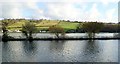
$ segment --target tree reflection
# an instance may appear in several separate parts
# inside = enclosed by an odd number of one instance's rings
[[[99,49],[98,42],[97,42],[94,40],[88,40],[86,43],[83,54],[84,60],[90,61],[94,61],[99,60],[95,58],[98,58],[98,54],[96,53],[99,53]]]
[[[87,44],[86,42],[85,50],[86,54],[91,55],[98,53],[99,53],[98,47],[99,49],[98,43],[95,42],[95,40],[88,40]]]
[[[64,45],[65,41],[61,40],[63,41],[58,41],[54,40],[56,41],[51,41],[50,45],[50,49],[51,51],[55,51],[59,52],[63,51],[64,47]]]
[[[1,60],[6,61],[17,61],[22,60],[22,56],[23,52],[22,54],[23,50],[23,47],[21,46],[21,42],[14,41],[10,41],[8,42],[3,42],[2,51],[3,56],[2,54],[3,59]]]
[[[9,45],[8,42],[3,42],[2,46],[2,50],[4,50],[5,51],[9,49]]]
[[[2,56],[5,56],[3,54],[6,54],[6,53],[3,53],[7,51],[9,46],[7,42],[3,42],[3,44],[2,44]],[[3,52],[3,51],[5,51]]]
[[[30,55],[28,54],[33,55],[34,55],[36,51],[37,46],[35,42],[34,41],[30,42],[31,41],[23,41],[24,50],[27,55]]]
[[[10,47],[8,42],[3,42],[2,47],[2,61],[5,62],[9,60],[10,58],[10,51],[11,53]]]

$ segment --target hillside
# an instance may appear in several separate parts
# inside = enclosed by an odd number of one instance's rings
[[[34,22],[33,20],[33,22],[39,30],[45,30],[43,29],[47,30],[50,26],[57,25],[62,27],[67,30],[74,29],[76,29],[79,23],[77,22],[69,22],[56,20],[39,20]],[[22,25],[26,24],[24,23],[28,21],[29,20],[20,20],[15,22],[14,22],[11,24],[9,24],[8,28],[10,31],[21,30]]]
[[[83,24],[87,22],[81,22],[83,21],[80,22],[76,21],[72,21],[58,20],[51,20],[41,19],[37,20],[29,19],[31,20],[23,19],[5,19],[2,21],[8,22],[8,27],[7,27],[9,31],[13,32],[16,31],[14,32],[21,30],[22,25],[26,24],[24,23],[29,21],[33,23],[34,23],[36,27],[37,27],[39,31],[42,30],[44,31],[45,29],[45,31],[49,29],[48,28],[51,26],[55,26],[54,25],[60,26],[65,29],[66,32],[81,32],[79,33],[84,32],[85,32],[82,27]],[[120,23],[119,25],[114,23],[104,23],[104,26],[102,30],[100,31],[103,32],[112,32],[110,33],[116,32],[120,32],[120,29],[119,31],[118,26],[120,26]],[[2,26],[2,25],[0,25],[0,29]],[[1,24],[1,20],[0,23]]]

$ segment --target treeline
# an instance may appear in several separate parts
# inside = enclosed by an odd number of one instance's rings
[[[120,21],[117,25],[117,23],[103,23],[104,25],[102,29],[101,28],[100,32],[106,32],[113,33],[120,32]],[[82,26],[83,24],[88,22],[89,21],[84,22],[80,21],[76,21],[64,20],[58,20],[56,21],[61,21],[73,23],[79,23],[79,25],[75,27],[78,27],[75,29],[67,29],[65,30],[67,34],[68,33],[83,33],[87,32],[83,29],[85,28],[82,28]],[[2,26],[2,21],[5,22],[9,23],[8,24],[8,25],[13,24],[17,22],[24,21],[28,21],[36,23],[42,22],[40,21],[44,20],[48,20],[46,19],[37,19],[39,20],[31,19],[26,19],[22,18],[24,19],[8,19],[0,20],[0,29]],[[43,29],[43,31],[47,31],[46,32],[50,30],[48,29]],[[21,28],[19,27],[14,27],[17,28]],[[90,23],[93,21],[89,22]],[[49,21],[51,21],[50,19]],[[94,27],[96,27],[95,25]],[[97,22],[97,21],[96,20],[96,22]],[[66,23],[66,25],[67,25],[67,24]],[[68,24],[68,26],[69,26],[69,25]],[[36,25],[36,27],[37,27],[37,26]]]
[[[71,30],[72,31],[70,32],[85,32],[88,36],[88,38],[93,39],[94,38],[96,33],[103,32],[115,32],[115,33],[120,31],[119,28],[120,30],[120,24],[110,24],[99,22],[81,22],[83,23],[77,22],[80,24],[78,24],[76,29]],[[27,40],[31,41],[35,38],[33,38],[34,34],[38,33],[39,31],[34,22],[36,20],[32,21],[30,20],[26,22],[21,26],[21,31],[24,36],[25,36]],[[67,31],[62,27],[58,25],[52,25],[54,26],[49,26],[49,29],[48,27],[47,32],[52,33],[57,37],[55,38],[66,38],[65,33],[69,31],[70,31],[70,30],[68,30]],[[9,35],[8,28],[7,28],[10,22],[8,21],[3,20],[2,23],[2,29],[3,33],[2,38],[3,41],[6,41],[10,39],[16,39],[14,37],[10,36]]]
[[[101,32],[105,32],[114,33],[119,33],[120,31],[120,24],[104,24],[103,28],[99,31]],[[72,32],[85,33],[85,32],[84,28],[79,28],[75,30],[71,30],[67,32],[73,31]]]

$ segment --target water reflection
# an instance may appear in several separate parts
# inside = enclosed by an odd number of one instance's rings
[[[22,43],[15,41],[14,42],[10,41],[8,42],[3,42],[3,47],[2,45],[3,49],[1,49],[5,52],[2,52],[2,58],[3,56],[2,60],[5,61],[15,61],[13,62],[19,61],[23,61],[24,60],[23,56],[24,57],[23,53],[24,55]],[[23,58],[23,59],[22,60],[22,58]]]
[[[64,48],[64,45],[65,41],[51,41],[50,44],[50,48],[48,48],[52,51],[62,52]]]
[[[2,43],[0,39],[0,64],[2,61]]]
[[[97,51],[99,46],[97,44],[95,40],[88,40],[88,43],[87,41],[85,48],[86,46],[85,50],[90,53],[93,53]]]
[[[3,51],[2,60],[6,62],[10,61],[11,62],[17,62],[15,61],[20,62],[110,62],[108,61],[113,62],[117,61],[118,53],[117,54],[118,49],[117,47],[118,43],[117,45],[118,40],[90,40],[92,41],[86,40],[82,40],[84,41],[78,40],[75,41],[69,40],[65,41],[35,41],[31,42],[25,41],[14,41],[4,42],[2,48],[3,46]]]
[[[89,62],[92,61],[97,61],[99,59],[96,60],[95,58],[99,57],[98,56],[97,52],[98,54],[100,50],[99,49],[98,42],[97,42],[94,40],[88,40],[85,46],[84,45],[84,49],[83,56],[87,58],[84,58],[84,61],[87,60],[86,62],[89,61]]]
[[[7,42],[3,42],[2,49],[2,50],[6,50],[5,51],[1,53],[5,55],[2,55],[2,61],[5,61],[7,56],[6,52],[8,49],[7,50],[8,46],[8,43]]]
[[[78,38],[81,37],[86,37],[86,33],[67,33],[66,36],[69,37],[74,37]],[[54,35],[49,33],[37,33],[36,36],[32,36],[34,37],[43,38],[54,37]],[[114,37],[114,34],[119,34],[117,33],[99,33],[95,35],[97,36],[95,37]],[[17,38],[24,38],[22,35],[22,33],[9,33],[9,35],[14,37]],[[0,33],[1,36],[3,34],[1,33]]]
[[[37,47],[36,42],[34,41],[31,42],[27,41],[23,41],[24,53],[25,51],[26,55],[34,55],[36,51]]]
[[[120,64],[120,40],[118,40],[118,60]],[[119,34],[120,34],[120,33],[119,32]]]
[[[52,57],[50,57],[52,62],[63,61],[64,61],[63,58],[64,60],[63,55],[65,53],[63,53],[65,41],[52,41],[48,44],[50,44],[48,49],[49,49],[50,54],[51,52],[50,56]]]
[[[37,57],[35,57],[37,48],[37,45],[35,41],[30,42],[28,41],[24,41],[22,42],[23,44],[23,48],[25,53],[24,54],[27,59],[24,61],[27,61],[32,62],[37,60],[35,58]]]

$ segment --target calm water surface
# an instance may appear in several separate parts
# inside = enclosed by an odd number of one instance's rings
[[[89,41],[85,40],[81,41],[77,40],[79,41],[36,41],[32,42],[22,41],[16,41],[2,42],[3,44],[2,49],[3,47],[2,51],[3,49],[2,53],[3,53],[2,57],[2,61],[5,62],[92,62],[90,61],[99,62],[118,62],[118,40],[101,40]]]
[[[2,57],[2,61],[5,62],[118,62],[118,42],[120,42],[120,40],[96,40],[92,41],[86,40],[67,40],[63,41],[35,41],[31,42],[25,41],[16,41],[2,42],[0,41],[1,48],[2,52],[0,57]],[[114,34],[109,34],[107,35],[111,36]],[[69,35],[73,36],[74,35],[68,34]],[[49,33],[48,35],[50,35]],[[104,34],[103,36],[105,36]]]

